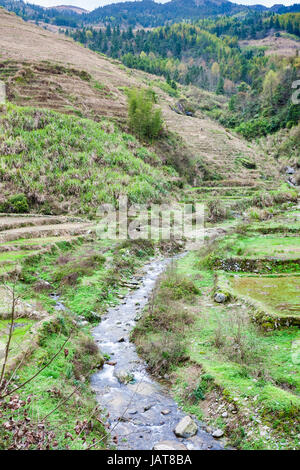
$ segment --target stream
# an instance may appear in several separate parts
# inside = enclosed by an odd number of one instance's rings
[[[120,305],[109,308],[101,322],[93,331],[93,335],[102,353],[109,355],[110,359],[101,370],[93,375],[91,381],[98,402],[107,413],[111,436],[118,450],[152,450],[154,446],[162,442],[169,441],[163,449],[215,450],[223,449],[221,443],[206,432],[203,424],[195,420],[198,426],[198,431],[195,436],[188,438],[177,438],[174,432],[174,428],[186,414],[178,406],[168,392],[167,388],[155,381],[147,371],[146,363],[138,355],[134,344],[129,341],[130,334],[139,316],[148,302],[158,277],[164,272],[173,259],[155,260],[146,265],[144,269],[145,275],[138,281],[129,281],[133,289],[120,301]],[[128,383],[123,383],[123,378],[129,376],[132,380]]]

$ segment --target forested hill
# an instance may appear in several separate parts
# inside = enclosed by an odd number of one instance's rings
[[[84,25],[119,25],[123,27],[154,27],[177,22],[184,20],[195,20],[222,15],[234,15],[240,13],[246,13],[250,11],[267,11],[281,14],[291,12],[296,12],[300,11],[300,5],[296,4],[290,7],[286,7],[282,5],[276,5],[269,9],[261,5],[247,6],[234,3],[224,0],[172,0],[163,4],[154,2],[153,0],[147,0],[116,3],[95,9],[94,11],[84,14],[79,14],[71,8],[63,10],[59,8],[46,9],[40,6],[31,4],[20,0],[0,0],[0,5],[9,11],[14,12],[25,20],[48,23],[59,26],[76,27],[81,27]]]
[[[175,94],[179,83],[186,85],[192,85],[227,96],[230,101],[226,112],[216,109],[210,109],[210,116],[220,121],[223,126],[234,129],[248,139],[275,132],[282,128],[295,126],[300,118],[300,107],[290,101],[291,90],[300,73],[300,13],[290,13],[282,15],[273,15],[256,12],[241,18],[225,17],[217,19],[203,19],[191,24],[183,22],[146,31],[142,29],[135,31],[131,28],[124,30],[109,25],[103,29],[84,28],[73,33],[74,38],[94,50],[121,60],[126,67],[139,69],[149,73],[165,77],[170,94]],[[259,39],[269,35],[273,40],[291,41],[294,48],[289,56],[268,55],[265,48],[260,46]],[[253,45],[242,47],[239,41],[246,38],[252,41]]]
[[[244,6],[235,4],[224,0],[173,0],[164,4],[157,3],[152,0],[144,0],[140,2],[130,2],[108,5],[97,9],[90,13],[89,18],[91,22],[99,22],[106,23],[109,17],[111,22],[117,24],[126,24],[134,27],[138,25],[145,27],[153,27],[165,24],[168,22],[173,22],[180,21],[184,19],[192,19],[190,20],[223,14],[230,15],[247,9]]]

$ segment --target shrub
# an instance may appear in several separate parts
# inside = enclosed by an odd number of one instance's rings
[[[200,381],[197,386],[193,391],[192,393],[192,397],[191,397],[194,402],[197,403],[201,400],[205,400],[205,395],[209,390],[213,381],[213,377],[211,375],[207,374],[203,374],[201,377]]]
[[[23,194],[16,194],[16,195],[9,197],[7,201],[2,205],[3,212],[22,213],[26,213],[29,211],[29,207],[27,199],[25,195]]]
[[[270,194],[266,192],[261,192],[259,193],[253,197],[252,201],[254,205],[261,208],[265,207],[269,207],[273,205],[274,201],[271,195],[272,194]]]
[[[209,221],[214,222],[221,221],[227,218],[228,214],[227,208],[224,205],[219,199],[213,199],[208,202],[208,215]]]
[[[220,323],[216,327],[214,332],[213,343],[216,347],[232,361],[247,366],[251,364],[260,364],[262,356],[262,345],[256,333],[255,327],[251,325],[248,316],[241,313],[235,312],[228,314],[226,318]]]
[[[161,288],[167,290],[170,300],[178,300],[186,298],[190,298],[194,296],[200,294],[200,290],[196,286],[193,281],[175,272],[171,269],[167,274],[165,279],[161,282]]]
[[[246,213],[246,217],[252,220],[257,221],[262,221],[266,220],[270,218],[270,214],[267,210],[254,207],[250,207]]]
[[[101,355],[97,346],[91,338],[82,334],[79,339],[75,355],[73,361],[73,368],[75,379],[79,380],[83,377],[85,378],[89,376],[93,369],[102,367],[104,363],[104,359],[102,355]]]
[[[128,108],[129,126],[138,136],[150,139],[157,138],[162,130],[163,124],[161,110],[154,107],[155,104],[153,96],[149,91],[145,90],[131,89],[128,94],[128,102],[129,110]]]

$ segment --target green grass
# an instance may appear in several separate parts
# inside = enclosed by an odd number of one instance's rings
[[[8,261],[12,261],[12,262],[23,259],[30,255],[32,255],[38,253],[37,251],[26,250],[23,250],[19,251],[13,251],[0,253],[0,263],[4,263]]]
[[[109,303],[118,303],[117,295],[125,289],[120,285],[120,281],[129,277],[154,254],[154,246],[146,241],[113,243],[107,240],[91,241],[87,242],[79,238],[71,243],[62,241],[57,243],[50,252],[30,258],[23,262],[20,278],[16,286],[17,292],[24,302],[35,302],[49,314],[49,320],[45,321],[39,331],[38,346],[20,369],[11,386],[16,386],[31,377],[52,358],[71,333],[72,337],[66,346],[68,354],[61,353],[37,378],[18,392],[20,397],[26,403],[18,410],[12,411],[6,407],[0,419],[0,423],[7,421],[12,414],[15,420],[23,420],[26,412],[34,424],[50,413],[45,422],[46,431],[54,431],[58,449],[83,449],[86,445],[81,438],[76,439],[76,422],[86,420],[92,424],[86,437],[87,445],[92,443],[93,439],[100,441],[96,448],[107,448],[106,435],[100,411],[95,413],[95,398],[90,388],[88,378],[95,369],[103,364],[103,360],[90,336],[91,324],[84,327],[74,326],[74,322],[81,314],[92,323],[99,320],[101,314]],[[40,279],[48,280],[52,286],[51,292],[59,292],[68,310],[58,313],[54,308],[55,302],[49,295],[49,291],[36,292],[35,283]],[[15,329],[12,346],[12,353],[20,351],[13,346],[23,342],[34,321],[27,319],[19,319],[18,324],[27,323],[23,326]],[[0,448],[8,448],[13,436],[0,426]],[[4,331],[9,322],[1,320],[0,327],[4,341]],[[65,433],[70,433],[74,439],[66,438]],[[76,388],[76,393],[67,398]],[[30,403],[26,401],[28,397],[32,397]],[[76,277],[68,277],[75,272]]]
[[[3,136],[0,148],[1,163],[0,168],[0,181],[3,181],[2,195],[8,198],[13,194],[31,193],[36,205],[46,213],[59,212],[64,209],[67,203],[72,212],[88,214],[95,213],[98,206],[102,203],[115,203],[120,195],[127,195],[131,203],[159,202],[174,188],[177,172],[172,168],[165,168],[159,158],[153,166],[153,152],[145,150],[133,136],[122,132],[111,122],[103,120],[99,123],[73,116],[64,115],[50,111],[31,108],[21,108],[8,104],[6,114],[2,114],[0,121],[0,131]]]
[[[220,250],[224,250],[224,254],[228,257],[233,256],[241,256],[245,258],[253,258],[255,259],[269,257],[275,257],[278,259],[300,259],[300,241],[299,237],[266,235],[248,236],[235,234],[234,235],[226,237],[220,245]]]
[[[291,315],[300,315],[300,276],[288,276],[273,277],[265,276],[250,276],[230,277],[230,282],[234,293],[238,296],[249,297],[255,301],[257,301],[263,305],[263,309],[280,316]]]
[[[215,284],[213,271],[199,266],[199,254],[191,252],[177,262],[177,275],[194,284],[198,291],[193,301],[186,297],[176,300],[168,310],[164,301],[166,282],[163,280],[157,294],[156,308],[151,310],[152,314],[147,313],[139,323],[133,336],[138,346],[146,359],[151,361],[155,343],[166,334],[166,320],[179,309],[183,312],[193,312],[194,321],[186,324],[182,332],[186,348],[185,353],[191,360],[179,365],[174,362],[168,365],[173,373],[173,391],[178,401],[186,412],[194,414],[200,419],[204,419],[205,400],[215,393],[220,397],[220,401],[234,404],[238,408],[239,419],[228,428],[225,420],[219,416],[212,415],[208,418],[213,426],[224,428],[226,435],[230,442],[239,448],[284,449],[300,447],[295,436],[300,430],[297,418],[300,411],[300,372],[299,365],[292,353],[294,345],[300,343],[299,328],[293,327],[267,332],[251,321],[251,311],[235,303],[220,305],[214,302],[212,296]],[[176,284],[168,283],[169,293],[167,298],[172,298],[173,290],[176,298]],[[260,434],[260,424],[271,428],[266,438]],[[209,382],[202,380],[207,374],[210,378]],[[152,345],[152,349],[146,347],[148,343]],[[156,328],[154,333],[153,325],[154,319]],[[239,427],[243,422],[243,432]]]
[[[18,318],[14,323],[14,329],[12,337],[11,345],[13,353],[19,352],[20,344],[24,338],[30,331],[35,322],[28,318]],[[0,342],[4,345],[6,344],[8,337],[8,332],[10,324],[10,320],[6,320],[0,319]]]
[[[85,449],[85,442],[80,438],[76,438],[75,426],[78,421],[90,421],[92,427],[85,437],[89,446],[94,440],[100,441],[96,448],[104,448],[106,443],[106,434],[103,426],[98,420],[99,412],[95,412],[95,401],[87,382],[80,382],[78,373],[90,374],[94,368],[101,364],[102,359],[97,352],[90,353],[87,345],[89,340],[86,332],[77,331],[73,333],[72,339],[65,345],[68,349],[68,357],[62,351],[52,363],[36,378],[19,391],[20,398],[25,400],[30,396],[32,400],[23,407],[13,412],[14,420],[24,419],[24,411],[30,419],[32,424],[39,422],[50,413],[52,414],[45,420],[45,430],[54,432],[57,444],[55,448],[60,449]],[[67,319],[61,317],[56,323],[45,325],[43,332],[40,336],[40,347],[35,351],[28,364],[19,370],[18,377],[13,384],[15,386],[28,380],[54,356],[66,339],[70,329]],[[0,448],[6,448],[11,439],[11,435],[2,431],[0,435]],[[2,419],[7,419],[11,412],[7,409],[3,413]],[[79,350],[81,363],[86,365],[78,369]],[[66,438],[65,433],[70,433],[74,439]],[[6,434],[8,440],[4,444],[3,440]],[[75,391],[74,395],[67,399]]]
[[[55,237],[45,237],[37,238],[23,239],[21,238],[17,240],[8,241],[6,242],[0,243],[0,246],[20,246],[18,245],[25,246],[37,245],[41,246],[62,241],[67,241],[72,240],[73,237],[59,236]]]

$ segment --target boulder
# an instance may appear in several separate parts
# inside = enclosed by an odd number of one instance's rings
[[[291,175],[295,173],[295,172],[294,168],[293,168],[289,166],[287,167],[286,168],[286,174]]]
[[[222,438],[220,437],[224,436],[224,431],[220,429],[215,430],[212,434],[212,436],[215,438]]]
[[[174,432],[176,436],[186,438],[194,436],[197,433],[198,429],[197,425],[192,419],[190,416],[185,416],[177,425],[174,431]]]
[[[45,290],[51,290],[52,288],[51,284],[45,280],[39,279],[34,285],[34,290],[37,292],[41,292]]]
[[[172,450],[187,450],[186,446],[176,441],[172,441],[166,440],[167,441],[162,441],[154,445],[153,450],[159,451]]]
[[[215,302],[220,303],[225,303],[227,299],[227,297],[224,293],[220,292],[218,293],[216,293],[214,297]]]

